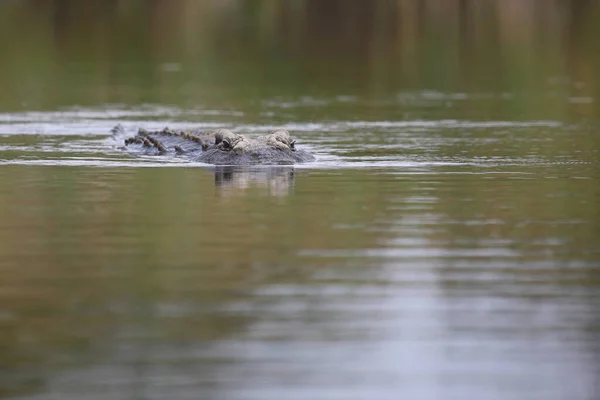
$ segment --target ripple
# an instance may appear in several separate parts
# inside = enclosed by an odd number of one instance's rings
[[[243,116],[245,113],[238,111],[232,111],[204,109],[184,109],[163,105],[144,105],[134,108],[83,108],[75,107],[60,111],[36,111],[17,113],[10,113],[0,114],[0,122],[12,123],[17,122],[45,121],[56,122],[57,120],[98,119],[102,120],[119,118],[158,117],[176,117],[194,115],[218,115]]]
[[[468,166],[482,168],[531,165],[541,166],[555,164],[559,155],[563,163],[579,163],[582,155],[571,153],[558,155],[551,159],[544,157],[546,143],[570,128],[557,121],[478,121],[451,119],[435,120],[399,120],[359,121],[337,120],[322,122],[293,122],[256,124],[242,121],[243,112],[229,110],[180,108],[167,105],[143,105],[132,109],[120,105],[107,105],[103,107],[89,108],[76,107],[57,111],[38,111],[0,114],[0,137],[10,138],[1,142],[0,158],[4,164],[69,165],[97,165],[107,163],[112,166],[114,161],[101,157],[91,160],[85,157],[102,154],[132,157],[133,161],[118,165],[139,166],[143,164],[156,165],[190,165],[189,160],[169,160],[157,157],[143,157],[121,152],[123,136],[111,136],[111,128],[120,123],[128,136],[141,127],[151,130],[158,130],[168,126],[173,129],[213,129],[221,127],[252,134],[261,134],[282,126],[298,137],[301,146],[316,154],[318,161],[297,168],[367,168],[407,170]],[[513,153],[527,141],[536,141],[536,146],[528,146],[525,155],[517,157]],[[545,131],[543,140],[530,132],[538,133],[539,128],[558,128]],[[504,138],[516,131],[526,133],[508,141]],[[315,105],[320,102],[304,97],[301,103]],[[355,102],[355,97],[333,101]]]

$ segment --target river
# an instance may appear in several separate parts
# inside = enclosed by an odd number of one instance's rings
[[[158,59],[135,56],[135,62],[109,61],[102,41],[81,24],[64,29],[100,40],[89,45],[98,59],[57,33],[62,48],[40,56],[49,29],[38,21],[33,32],[0,49],[22,57],[11,71],[0,69],[5,90],[0,104],[0,399],[397,399],[593,399],[600,393],[600,318],[600,192],[598,99],[593,88],[595,75],[555,74],[556,64],[547,65],[540,82],[498,87],[492,81],[467,87],[453,79],[441,82],[433,75],[416,82],[367,77],[356,71],[333,76],[326,67],[319,72],[304,65],[296,83],[282,84],[295,70],[268,78],[280,61],[258,62],[243,55],[232,70],[191,72],[214,61],[188,59],[189,47],[167,50],[162,38],[152,38]],[[181,157],[143,156],[123,149],[123,137],[112,136],[110,129],[120,122],[130,134],[141,128],[211,129],[223,127],[252,135],[283,126],[297,138],[297,146],[315,153],[317,161],[294,166],[214,167]],[[13,24],[33,23],[40,15],[25,6],[12,5]],[[519,75],[531,77],[536,68],[527,63]],[[511,76],[513,66],[487,66]],[[234,80],[216,91],[212,78],[224,83],[227,76]],[[136,45],[148,39],[134,38],[127,46],[135,53]],[[548,60],[535,54],[536,67]]]

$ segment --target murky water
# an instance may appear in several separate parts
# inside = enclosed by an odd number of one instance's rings
[[[517,41],[534,55],[524,63],[507,29],[498,43],[486,36],[482,15],[468,14],[489,50],[461,53],[460,60],[502,54],[507,65],[475,64],[471,80],[447,67],[452,56],[439,56],[440,73],[433,59],[384,55],[391,44],[384,22],[372,38],[346,13],[333,33],[309,17],[321,2],[303,1],[306,25],[268,8],[254,32],[254,10],[237,11],[236,1],[207,7],[208,2],[154,2],[158,16],[153,22],[165,36],[134,35],[147,22],[130,1],[89,4],[121,4],[113,14],[91,18],[71,4],[71,26],[58,3],[15,2],[1,7],[4,32],[17,25],[28,27],[29,35],[0,36],[0,84],[0,230],[0,398],[13,399],[503,399],[597,399],[600,392],[600,132],[598,104],[593,30],[573,33],[569,69],[562,70],[561,48],[548,47],[558,35],[552,6],[536,27],[551,36],[541,41]],[[142,155],[123,149],[123,136],[111,136],[110,129],[120,122],[130,134],[138,128],[212,129],[220,126],[253,135],[284,125],[318,161],[295,166],[215,167],[180,158]],[[452,48],[454,35],[428,36],[431,29],[450,29],[447,25],[425,24],[422,38],[401,34],[404,52],[425,55]],[[361,41],[344,41],[352,33],[384,47],[365,53]],[[264,21],[287,20],[279,35]],[[43,15],[53,15],[62,22],[54,27]],[[56,14],[38,12],[52,3]],[[403,70],[395,76],[389,65],[401,65]],[[266,57],[284,48],[286,57]],[[401,15],[411,17],[408,0]],[[202,25],[188,15],[202,15]],[[248,30],[223,30],[240,25]]]
[[[598,319],[600,250],[597,149],[584,145],[596,133],[592,128],[553,121],[474,121],[454,120],[297,122],[285,124],[318,158],[317,162],[294,167],[216,168],[179,159],[135,155],[122,150],[122,139],[110,137],[109,127],[124,119],[126,127],[223,127],[222,116],[239,120],[226,125],[243,132],[265,132],[272,126],[244,123],[244,113],[176,109],[158,106],[133,109],[84,109],[2,115],[0,242],[3,283],[0,291],[5,395],[27,398],[78,398],[82,396],[105,398],[397,398],[399,393],[412,398],[592,398],[598,387]],[[198,113],[204,122],[185,121]]]

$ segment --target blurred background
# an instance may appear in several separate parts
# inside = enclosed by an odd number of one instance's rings
[[[90,0],[84,2],[64,0],[34,1],[12,1],[2,3],[0,46],[0,85],[0,107],[6,110],[45,109],[74,105],[158,103],[191,106],[206,102],[232,108],[261,97],[284,95],[345,95],[382,96],[404,91],[428,89],[448,93],[508,93],[519,96],[518,109],[500,109],[500,103],[485,112],[536,117],[597,117],[598,103],[590,101],[599,91],[600,36],[597,27],[600,16],[600,4],[594,0],[503,0],[407,0],[370,2],[362,0],[296,0],[284,1],[264,0],[178,1]]]
[[[399,399],[600,399],[600,156],[600,0],[2,0],[0,8],[0,399]],[[142,156],[123,150],[123,137],[112,137],[109,130],[120,122],[130,134],[139,128],[213,129],[220,126],[255,135],[283,125],[298,138],[298,145],[316,154],[317,162],[291,167],[236,169],[203,165],[185,159]]]

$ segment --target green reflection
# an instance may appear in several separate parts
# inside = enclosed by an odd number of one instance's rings
[[[593,303],[598,286],[598,206],[597,131],[599,80],[600,6],[594,1],[348,1],[112,1],[13,1],[0,4],[0,108],[4,112],[124,103],[125,107],[148,103],[171,104],[177,107],[243,111],[235,123],[265,123],[264,101],[300,103],[291,113],[276,108],[269,122],[442,119],[578,121],[579,125],[496,129],[440,127],[423,134],[412,132],[388,148],[391,132],[345,132],[340,141],[373,145],[343,155],[350,159],[384,155],[426,161],[426,168],[255,171],[188,168],[104,168],[0,166],[0,397],[44,392],[56,373],[97,364],[143,368],[167,348],[208,347],[246,336],[257,324],[297,319],[307,332],[256,331],[267,341],[302,341],[369,340],[371,324],[393,330],[398,321],[381,317],[377,308],[393,292],[438,285],[445,303],[467,292],[466,300],[477,304],[477,293],[539,301],[539,286],[547,299],[585,291]],[[265,314],[266,304],[289,301],[290,293],[260,297],[259,291],[282,286],[313,293],[294,299],[306,308],[291,315]],[[3,139],[2,159],[27,159],[15,146],[46,144],[48,137],[12,136]],[[234,355],[195,358],[208,382],[221,364],[237,362]],[[335,312],[327,308],[331,289],[340,291],[347,309]],[[431,273],[431,281],[404,281],[393,275],[398,272]],[[578,319],[556,327],[579,334],[579,322],[595,312],[579,310]],[[340,96],[356,96],[358,100],[315,106],[310,102]],[[469,161],[461,166],[429,166],[435,161]],[[497,157],[498,165],[473,165],[473,161]],[[173,357],[164,363],[188,365],[189,359]],[[476,279],[492,270],[497,274],[491,282]],[[365,287],[374,291],[370,298],[352,291]],[[60,148],[35,157],[61,157]],[[508,321],[504,327],[515,335],[523,334]],[[575,306],[587,302],[583,296],[572,298]],[[57,137],[62,143],[85,138]]]
[[[0,8],[0,85],[0,106],[6,110],[49,109],[73,105],[161,103],[192,107],[208,104],[219,109],[236,108],[249,112],[256,100],[278,96],[332,96],[350,94],[377,98],[425,89],[451,93],[511,95],[514,101],[482,103],[479,118],[567,119],[573,117],[597,117],[598,103],[599,40],[595,27],[600,19],[600,6],[594,1],[547,2],[542,5],[535,1],[444,1],[331,1],[326,4],[313,0],[287,2],[259,1],[198,2],[194,1],[134,2],[125,0],[105,2],[33,1],[5,2]]]

